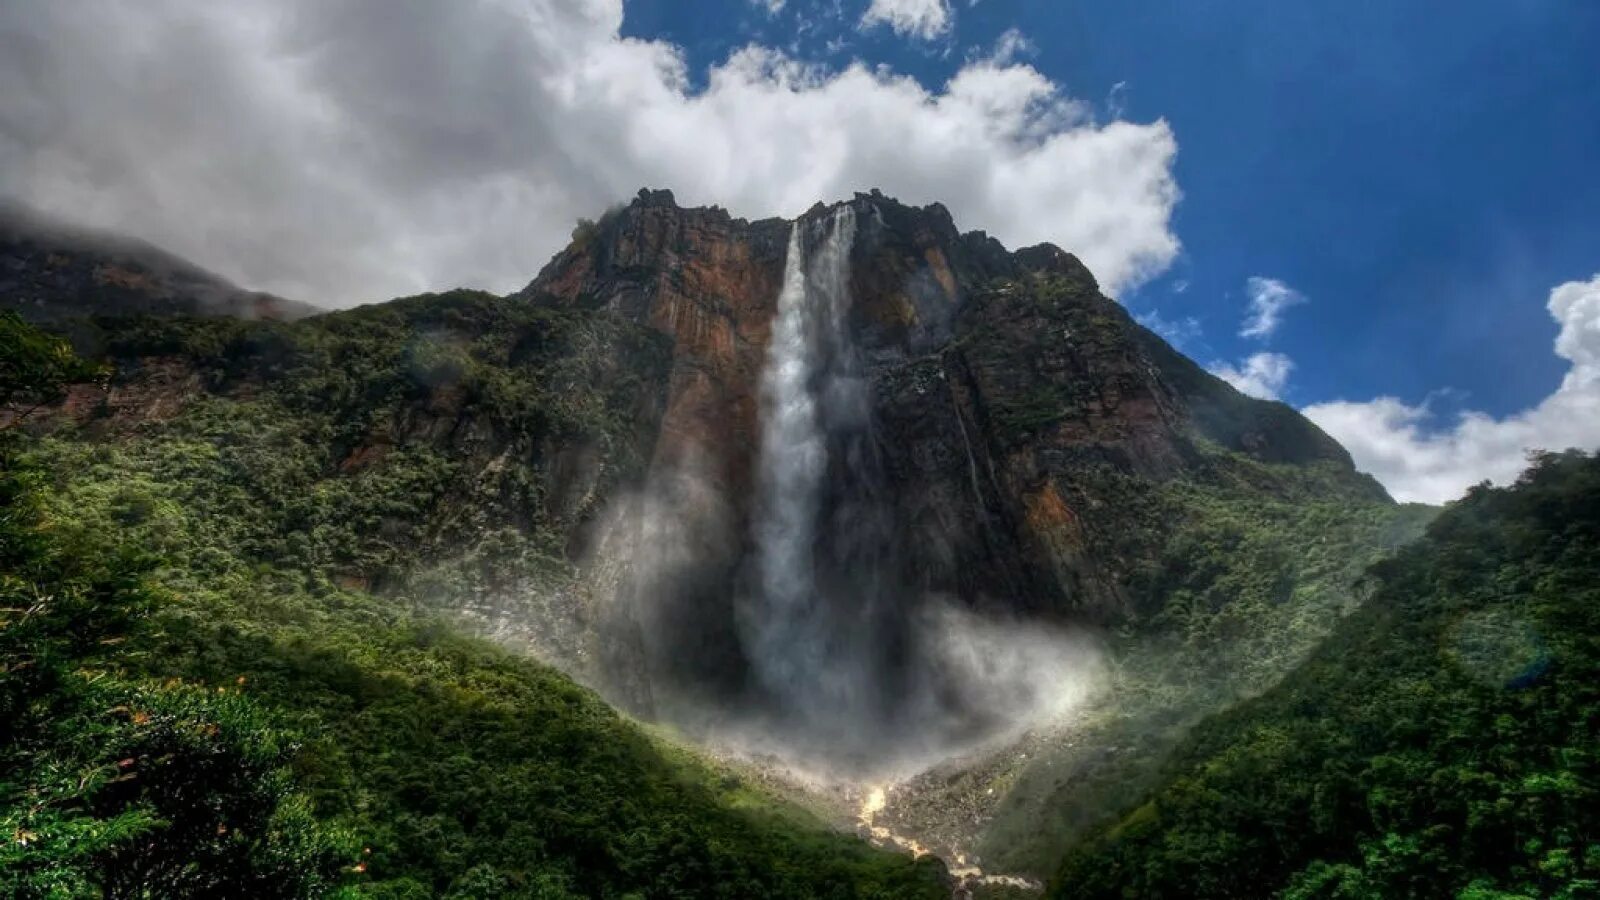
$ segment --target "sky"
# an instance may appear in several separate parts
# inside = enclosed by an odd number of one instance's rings
[[[1293,404],[1330,432],[1399,499],[1445,502],[1476,481],[1514,478],[1529,447],[1600,446],[1600,7],[1592,0],[1461,0],[1448,6],[1411,0],[1294,4],[1263,0],[1013,2],[1009,0],[362,0],[8,0],[0,19],[0,192],[64,217],[145,237],[247,286],[335,307],[463,284],[507,291],[523,285],[567,239],[573,225],[651,185],[746,216],[786,215],[874,186],[911,203],[945,202],[962,228],[983,228],[1014,247],[1049,239],[1080,256],[1130,312],[1243,391]]]

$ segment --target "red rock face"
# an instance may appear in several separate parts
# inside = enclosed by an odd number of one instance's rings
[[[962,596],[970,601],[1113,619],[1127,614],[1122,561],[1100,558],[1107,499],[1099,487],[1108,471],[1157,481],[1193,469],[1200,437],[1263,459],[1343,459],[1343,451],[1288,409],[1243,398],[1170,350],[1103,295],[1078,259],[1047,244],[1010,253],[982,233],[960,234],[943,207],[910,208],[875,193],[851,199],[858,229],[851,255],[851,332],[874,386],[875,448],[886,468],[906,579],[919,589]],[[531,301],[606,310],[654,327],[673,341],[673,363],[665,416],[652,456],[657,472],[679,471],[688,464],[711,482],[711,497],[736,512],[735,533],[748,513],[759,441],[761,380],[791,224],[781,220],[746,222],[717,209],[679,209],[668,192],[648,192],[586,229],[519,295]],[[818,205],[803,220],[828,214]]]
[[[747,223],[719,209],[680,209],[666,192],[643,192],[633,205],[611,214],[554,259],[521,295],[571,306],[603,308],[651,325],[673,339],[674,363],[667,409],[655,455],[659,465],[675,465],[692,456],[735,498],[748,497],[759,427],[759,393],[768,340],[783,272],[790,223],[776,219]],[[853,267],[854,319],[867,352],[903,356],[948,340],[951,320],[965,293],[950,254],[964,254],[964,270],[974,279],[994,274],[1004,251],[980,238],[971,239],[984,253],[964,251],[961,238],[943,209],[913,210],[878,198],[890,215],[870,214],[864,219]]]
[[[523,294],[570,306],[603,308],[651,325],[673,339],[673,362],[668,400],[654,457],[660,468],[694,462],[730,496],[747,495],[751,477],[750,463],[757,433],[758,391],[773,307],[781,282],[787,228],[782,222],[748,224],[716,209],[682,210],[651,195],[612,215],[554,259]]]

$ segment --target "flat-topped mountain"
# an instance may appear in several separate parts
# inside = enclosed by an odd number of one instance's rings
[[[831,647],[849,633],[877,648],[910,641],[900,630],[928,596],[955,600],[961,608],[1107,625],[1134,623],[1157,612],[1161,601],[1142,592],[1134,574],[1157,559],[1167,531],[1145,502],[1153,485],[1195,479],[1271,493],[1271,480],[1241,483],[1240,466],[1263,464],[1307,468],[1324,473],[1328,492],[1383,502],[1382,488],[1354,470],[1344,449],[1288,406],[1244,397],[1132,320],[1074,256],[1048,244],[1011,252],[982,232],[960,233],[943,206],[910,207],[874,192],[788,220],[745,221],[717,208],[681,208],[668,191],[642,191],[633,202],[577,229],[573,241],[515,298],[540,306],[613,315],[666,337],[671,359],[659,426],[647,450],[651,483],[682,486],[655,499],[678,525],[666,538],[689,542],[668,554],[689,562],[643,573],[627,606],[639,618],[650,669],[690,669],[667,677],[697,683],[748,684],[749,638],[737,625],[742,599],[759,590],[764,520],[775,506],[767,463],[782,442],[811,441],[826,460],[814,478],[801,551],[832,586],[807,585],[813,597],[836,594]],[[814,408],[800,432],[773,431],[770,414],[798,403]],[[782,337],[786,281],[799,273],[797,333]],[[772,371],[785,365],[801,369],[789,396],[775,396]],[[798,351],[780,360],[781,341],[798,339]],[[918,677],[897,669],[872,678]]]

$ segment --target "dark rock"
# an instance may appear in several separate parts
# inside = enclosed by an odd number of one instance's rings
[[[1121,531],[1132,527],[1116,485],[1209,476],[1204,446],[1212,444],[1260,461],[1291,464],[1330,463],[1342,468],[1351,491],[1369,496],[1382,490],[1354,471],[1344,450],[1293,409],[1245,397],[1177,353],[1102,294],[1093,276],[1077,257],[1049,243],[1010,252],[983,232],[960,233],[944,206],[910,207],[874,191],[853,196],[858,228],[851,258],[853,306],[849,323],[874,385],[874,440],[891,484],[894,538],[907,584],[979,605],[1120,623],[1135,615],[1126,584],[1139,552]],[[791,225],[781,220],[737,221],[721,210],[677,208],[667,192],[644,192],[634,204],[602,221],[594,237],[563,250],[519,296],[531,302],[612,310],[657,329],[673,342],[673,369],[653,466],[672,471],[691,459],[732,512],[706,540],[731,558],[740,554],[753,488],[761,375]],[[732,594],[736,560],[724,557],[695,592],[703,603]],[[833,208],[817,204],[801,220],[813,220]]]

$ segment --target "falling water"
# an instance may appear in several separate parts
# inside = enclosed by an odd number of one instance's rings
[[[739,642],[751,676],[748,710],[756,726],[749,745],[798,759],[826,759],[835,771],[881,772],[944,757],[1074,701],[1087,689],[1086,669],[1093,657],[1079,642],[1035,622],[1027,626],[983,617],[921,587],[905,553],[886,448],[873,416],[875,385],[852,336],[850,283],[857,221],[853,207],[842,204],[827,215],[801,218],[792,227],[761,385],[760,438],[751,526],[753,552],[744,565],[737,619]],[[968,474],[981,506],[976,459],[968,446]]]
[[[755,671],[767,689],[802,710],[819,702],[835,643],[831,618],[818,593],[815,538],[828,462],[828,436],[821,407],[836,400],[827,368],[827,348],[846,334],[842,320],[848,309],[849,256],[855,230],[854,212],[845,205],[821,224],[826,230],[808,262],[804,219],[792,227],[762,385],[762,427],[756,531],[760,591],[746,611],[745,630]]]

